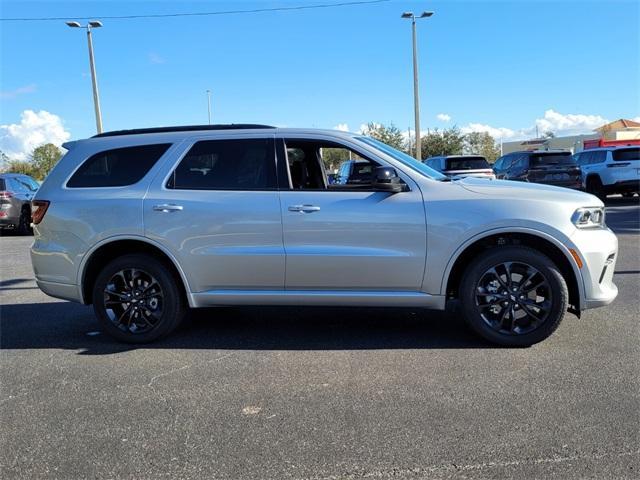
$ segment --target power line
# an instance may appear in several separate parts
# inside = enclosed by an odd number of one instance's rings
[[[360,1],[352,1],[337,3],[333,3],[309,5],[302,5],[286,7],[278,7],[240,10],[232,10],[212,12],[179,13],[167,14],[127,15],[113,16],[77,17],[72,16],[58,17],[11,18],[0,18],[0,21],[19,21],[23,22],[34,21],[62,21],[71,19],[80,20],[88,20],[96,18],[103,20],[137,19],[144,18],[192,17],[195,16],[212,16],[238,14],[301,10],[351,6],[384,3],[392,0],[364,0]]]

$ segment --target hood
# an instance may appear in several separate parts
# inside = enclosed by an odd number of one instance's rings
[[[479,194],[493,196],[503,199],[511,198],[520,200],[529,198],[533,200],[544,200],[556,202],[568,202],[585,206],[604,206],[603,202],[593,195],[576,190],[548,185],[535,183],[503,180],[492,180],[469,177],[454,182],[469,191]]]

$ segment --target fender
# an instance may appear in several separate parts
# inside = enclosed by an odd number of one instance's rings
[[[138,235],[114,235],[106,238],[95,244],[86,252],[81,261],[78,269],[78,273],[76,281],[79,291],[79,297],[82,303],[86,304],[83,293],[83,282],[85,273],[86,265],[88,261],[96,250],[110,243],[123,240],[132,240],[146,243],[157,248],[165,254],[170,260],[178,272],[184,285],[187,298],[190,307],[195,307],[195,303],[187,277],[181,266],[172,253],[161,244],[147,237]]]
[[[522,233],[540,237],[550,242],[560,249],[568,260],[572,268],[577,281],[581,306],[586,300],[585,293],[584,280],[580,271],[568,248],[572,248],[578,250],[570,239],[560,232],[557,232],[559,237],[563,239],[565,243],[560,242],[557,238],[549,234],[539,230],[527,227],[502,227],[484,231],[473,236],[466,240],[454,253],[447,264],[441,283],[440,294],[446,295],[446,288],[452,268],[459,256],[472,244],[484,238],[502,233]]]

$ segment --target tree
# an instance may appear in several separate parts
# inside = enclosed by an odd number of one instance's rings
[[[40,180],[44,179],[62,157],[62,152],[58,147],[51,143],[48,143],[35,148],[30,155],[30,162],[32,165],[34,177]]]
[[[472,132],[464,135],[464,153],[484,156],[492,164],[500,155],[500,150],[496,143],[494,138],[488,132]]]
[[[543,133],[542,138],[550,139],[555,138],[555,133],[551,131],[547,131]]]
[[[434,156],[441,155],[450,155],[463,154],[464,136],[458,128],[455,126],[448,129],[442,130],[435,129],[426,135],[421,137],[421,158],[424,159]]]
[[[388,126],[372,122],[369,122],[363,132],[364,134],[376,139],[396,149],[404,151],[407,147],[406,143],[407,143],[402,132],[392,123]]]
[[[3,164],[1,172],[14,173],[19,173],[28,175],[34,177],[34,172],[33,165],[27,161],[23,161],[7,159]]]

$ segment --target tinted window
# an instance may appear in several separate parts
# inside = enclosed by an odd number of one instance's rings
[[[131,185],[141,180],[144,176],[164,153],[169,148],[170,144],[155,144],[120,148],[97,153],[84,162],[67,183],[67,187],[75,188],[82,187],[115,187]]]
[[[628,149],[614,150],[612,153],[613,159],[616,161],[629,161],[640,160],[640,148],[631,148],[633,149]]]
[[[6,187],[5,180],[0,178],[0,191],[5,191],[6,189]]]
[[[469,157],[465,158],[451,158],[446,161],[448,171],[449,170],[462,170],[485,169],[490,168],[490,165],[484,157]]]
[[[607,153],[607,151],[601,150],[597,151],[591,152],[591,155],[589,163],[593,164],[602,163],[606,161]]]
[[[196,143],[182,160],[172,176],[168,184],[168,188],[185,189],[216,190],[255,190],[276,188],[276,172],[274,146],[272,139],[242,139],[240,140],[224,140],[202,141]]]
[[[534,166],[548,165],[563,164],[570,164],[574,163],[574,162],[569,151],[565,153],[540,153],[531,155],[531,165]]]

